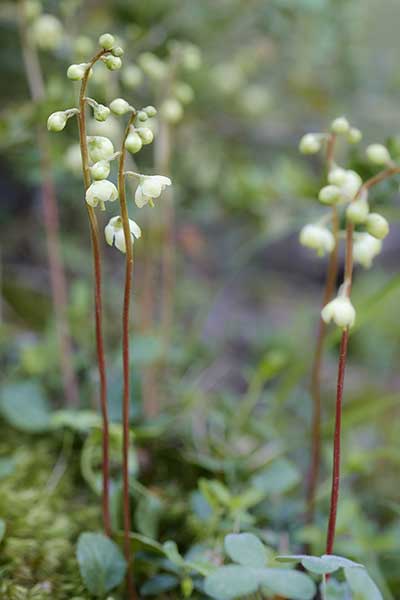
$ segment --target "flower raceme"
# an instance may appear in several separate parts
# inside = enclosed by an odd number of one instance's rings
[[[112,217],[109,222],[105,228],[105,237],[106,241],[110,246],[115,245],[115,247],[123,253],[126,253],[126,246],[122,220],[120,216]],[[131,234],[132,244],[133,244],[135,239],[139,239],[141,236],[141,230],[135,221],[129,219],[129,226]]]
[[[166,187],[171,185],[171,181],[168,177],[156,175],[157,176],[147,176],[141,175],[135,194],[135,203],[140,208],[149,203],[152,207],[154,199],[158,198]]]
[[[321,316],[324,322],[328,324],[332,321],[339,327],[342,328],[352,327],[354,324],[356,316],[356,312],[349,298],[345,296],[338,296],[326,305],[321,312]]]

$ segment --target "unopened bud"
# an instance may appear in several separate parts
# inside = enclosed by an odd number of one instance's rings
[[[388,150],[384,145],[380,144],[370,144],[366,149],[366,154],[368,159],[373,163],[377,165],[384,165],[390,162],[391,158],[390,154]]]
[[[314,134],[306,134],[301,138],[299,145],[299,149],[300,153],[307,155],[316,153],[320,151],[321,147],[321,143],[319,137]]]
[[[125,144],[125,148],[130,152],[133,154],[137,153],[142,147],[143,143],[141,137],[135,132],[131,132],[133,133],[129,133],[126,139]]]
[[[370,213],[367,218],[365,224],[367,232],[372,236],[380,240],[384,239],[388,235],[389,231],[389,225],[387,220],[381,215],[377,213]]]
[[[108,33],[104,33],[106,34],[102,34],[99,38],[99,44],[103,49],[107,50],[111,50],[114,46],[115,40],[114,36]]]

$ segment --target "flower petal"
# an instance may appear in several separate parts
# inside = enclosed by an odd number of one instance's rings
[[[143,193],[142,187],[143,186],[139,185],[136,190],[135,195],[135,201],[136,205],[140,208],[144,206],[148,203],[150,198],[144,194]]]
[[[130,230],[133,236],[137,239],[139,239],[141,236],[141,230],[139,226],[138,226],[136,222],[130,219],[129,222]]]

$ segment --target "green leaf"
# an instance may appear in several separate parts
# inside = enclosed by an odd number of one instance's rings
[[[305,555],[293,555],[291,556],[278,556],[276,560],[283,562],[299,562],[309,571],[321,575],[331,573],[341,568],[347,567],[354,567],[363,566],[346,558],[334,555],[324,555],[320,557]]]
[[[101,427],[101,418],[99,414],[89,410],[60,410],[53,413],[51,419],[51,424],[55,429],[62,428],[68,428],[74,431],[85,433],[96,427]]]
[[[48,430],[50,425],[50,408],[47,400],[41,388],[35,382],[23,382],[25,383],[11,384],[2,387],[0,398],[0,412],[7,422],[19,430],[34,433],[39,433]]]
[[[300,473],[293,463],[285,458],[278,458],[262,471],[254,476],[251,481],[255,487],[265,493],[266,496],[277,495],[284,494],[294,487],[300,480]]]
[[[147,581],[141,588],[140,591],[141,595],[147,596],[160,594],[161,593],[166,592],[175,588],[179,585],[179,579],[173,575],[165,574],[161,574],[155,576]]]
[[[258,581],[251,569],[242,566],[234,565],[229,565],[221,567],[206,577],[204,587],[205,593],[217,600],[231,600],[257,591],[258,585]]]
[[[157,538],[158,536],[159,523],[164,507],[162,501],[156,496],[152,494],[147,494],[141,496],[137,504],[137,507],[135,513],[135,523],[140,533],[150,538]]]
[[[275,594],[286,597],[291,600],[311,600],[316,595],[316,587],[314,581],[307,575],[297,571],[285,569],[262,569],[264,570],[255,569],[256,575],[260,584]]]
[[[77,558],[81,575],[84,582],[89,592],[97,596],[101,596],[117,586],[122,582],[126,571],[126,562],[119,548],[114,542],[104,535],[99,533],[82,533],[79,538],[77,548]]]
[[[344,570],[346,579],[352,592],[352,600],[384,600],[378,588],[375,583],[369,575],[364,567],[346,567]]]
[[[168,559],[175,565],[182,566],[185,562],[183,558],[180,554],[177,546],[174,541],[166,541],[163,545],[163,549]]]
[[[235,562],[243,566],[264,567],[266,563],[266,551],[264,546],[260,540],[254,535],[250,533],[242,533],[240,534],[230,534],[225,537],[224,544],[225,550],[229,557]]]
[[[362,567],[364,566],[344,557],[336,555],[328,555],[324,554],[321,558],[325,563],[331,565],[334,571],[340,568],[353,567]]]

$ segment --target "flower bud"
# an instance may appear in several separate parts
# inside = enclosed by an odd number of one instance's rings
[[[94,117],[97,121],[102,122],[106,121],[106,120],[110,114],[110,109],[102,104],[98,104],[94,106],[93,113]]]
[[[67,122],[67,114],[63,111],[59,111],[52,113],[49,117],[47,121],[47,130],[54,132],[58,132],[62,131],[65,127]]]
[[[343,328],[352,327],[354,324],[356,316],[356,312],[349,298],[342,296],[338,296],[330,302],[322,309],[321,314],[322,319],[325,323],[329,323],[333,320],[338,327]]]
[[[126,65],[121,75],[121,79],[124,86],[130,89],[135,88],[142,83],[143,79],[143,75],[141,70],[135,65]]]
[[[102,180],[107,179],[110,173],[110,163],[105,160],[104,160],[96,162],[90,169],[91,175],[94,180]]]
[[[86,192],[86,202],[93,207],[97,207],[99,203],[102,209],[104,209],[104,203],[109,201],[113,201],[117,200],[118,196],[118,191],[115,185],[111,182],[107,180],[102,180],[100,181],[96,181],[90,185]]]
[[[37,46],[43,50],[53,50],[61,44],[63,33],[63,28],[61,23],[55,16],[48,14],[43,14],[32,24],[32,35]]]
[[[347,139],[349,143],[354,144],[358,143],[361,141],[362,137],[362,132],[357,128],[351,127],[347,135]]]
[[[122,98],[115,98],[110,104],[110,108],[113,113],[119,116],[121,116],[127,113],[132,110],[132,108],[127,101]]]
[[[175,96],[178,100],[184,104],[188,104],[193,101],[194,96],[194,92],[191,86],[184,82],[177,82],[174,87],[173,92]]]
[[[142,110],[138,112],[137,115],[138,120],[142,122],[147,121],[149,117],[148,114],[144,111]]]
[[[366,268],[370,268],[373,260],[382,250],[382,241],[374,237],[368,233],[354,233],[353,254],[354,263],[359,263]]]
[[[314,134],[305,134],[301,139],[299,145],[299,149],[300,153],[307,155],[316,153],[320,151],[321,147],[321,143],[319,137]]]
[[[351,202],[346,210],[346,219],[355,224],[361,224],[365,222],[368,216],[369,212],[369,206],[367,198],[367,194],[365,193],[359,198]]]
[[[335,119],[334,119],[331,124],[331,130],[333,133],[340,134],[344,134],[349,132],[350,126],[348,120],[344,117],[339,117]]]
[[[67,77],[72,80],[75,81],[79,81],[83,79],[86,70],[88,65],[86,63],[83,63],[79,64],[74,64],[70,65],[67,71]]]
[[[335,245],[335,240],[332,232],[325,227],[315,224],[308,224],[301,229],[300,236],[300,241],[301,245],[311,248],[316,250],[319,256],[323,256],[326,252],[330,253],[333,249]]]
[[[328,182],[333,185],[340,186],[341,186],[345,183],[347,171],[345,169],[338,167],[333,167],[335,168],[331,169],[328,175]]]
[[[390,162],[391,158],[390,154],[388,150],[384,145],[380,144],[370,144],[366,149],[366,153],[368,160],[377,165],[384,165]]]
[[[116,57],[121,57],[124,55],[124,51],[122,47],[118,46],[112,49],[112,54]]]
[[[145,52],[139,56],[138,61],[143,71],[151,78],[158,81],[164,79],[167,75],[168,68],[157,56],[149,52]]]
[[[100,136],[88,136],[87,140],[88,146],[89,156],[92,162],[95,163],[102,160],[109,160],[114,153],[114,148],[112,142],[108,138]]]
[[[329,185],[324,187],[320,190],[318,198],[321,203],[329,205],[335,204],[339,202],[341,198],[341,191],[339,187],[335,185]]]
[[[168,123],[175,124],[180,121],[183,116],[183,109],[181,103],[177,100],[173,98],[165,100],[162,104],[160,108],[160,114]]]
[[[108,33],[105,33],[100,36],[98,41],[100,46],[101,47],[105,50],[110,50],[114,47],[115,40],[114,36]]]
[[[130,152],[133,154],[137,153],[142,147],[143,143],[141,137],[136,132],[132,132],[128,134],[128,135],[125,142],[125,148]]]
[[[113,54],[106,54],[102,59],[103,62],[108,69],[112,71],[119,70],[122,66],[122,62],[120,58],[112,55]]]
[[[384,239],[388,235],[389,231],[389,225],[387,220],[381,215],[377,213],[370,213],[367,218],[365,224],[367,232],[372,236],[380,240]]]
[[[152,118],[153,117],[157,115],[157,110],[154,106],[150,105],[144,108],[143,107],[143,111],[147,113],[148,117]]]
[[[359,190],[362,184],[362,180],[358,173],[352,170],[346,170],[346,175],[345,179],[343,183],[340,187],[341,187],[342,194],[346,200],[352,200]]]
[[[146,145],[152,143],[154,136],[153,132],[148,128],[146,127],[142,127],[144,128],[138,128],[136,131],[137,133],[140,137],[144,145]]]

